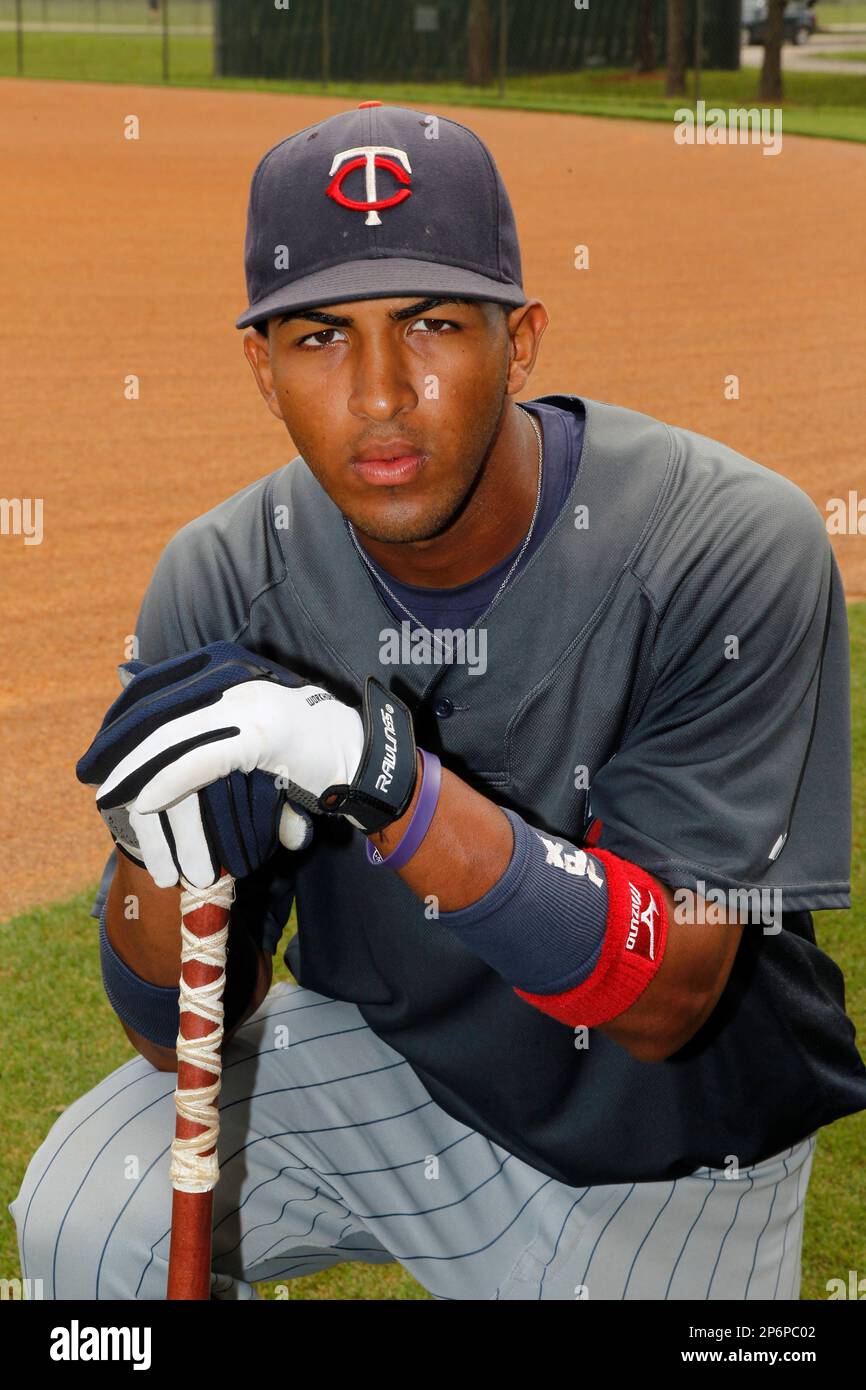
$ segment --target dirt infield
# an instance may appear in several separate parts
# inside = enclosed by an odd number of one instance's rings
[[[264,408],[232,322],[245,306],[242,249],[249,175],[262,151],[282,136],[347,107],[345,101],[254,94],[0,80],[0,144],[5,190],[0,219],[0,296],[3,306],[0,418],[1,496],[43,499],[43,540],[28,546],[22,535],[0,534],[0,799],[4,853],[0,917],[78,891],[99,873],[111,843],[73,769],[119,687],[115,672],[158,552],[179,525],[293,456],[285,431]],[[527,113],[443,109],[489,142],[511,193],[521,233],[526,293],[543,299],[552,317],[529,396],[563,390],[625,405],[714,436],[796,480],[823,510],[828,498],[865,490],[866,401],[861,387],[866,348],[862,229],[866,222],[866,148],[788,136],[779,157],[765,157],[757,146],[678,147],[668,125]],[[850,595],[866,594],[866,538],[841,537],[834,541]],[[141,139],[125,141],[122,121],[132,113],[141,119]],[[123,398],[128,374],[141,377],[140,401]],[[589,246],[590,270],[573,269],[574,247]],[[741,400],[725,400],[725,378],[739,376]]]

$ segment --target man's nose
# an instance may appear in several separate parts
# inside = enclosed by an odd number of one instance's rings
[[[359,344],[354,357],[349,408],[354,415],[386,420],[401,412],[416,408],[419,398],[412,381],[413,371],[408,348],[387,334]]]

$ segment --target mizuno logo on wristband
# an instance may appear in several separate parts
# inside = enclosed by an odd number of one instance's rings
[[[639,953],[654,960],[654,927],[658,909],[655,899],[650,892],[648,906],[641,912],[641,895],[639,889],[629,880],[629,886],[631,901],[631,916],[629,930],[626,942],[626,950],[633,951],[637,942],[640,923],[647,928],[648,939],[646,945],[639,946]]]

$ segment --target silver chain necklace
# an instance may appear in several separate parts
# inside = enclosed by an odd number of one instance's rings
[[[540,429],[532,413],[524,410],[535,433],[538,447],[538,485],[534,511],[529,528],[520,549],[491,602],[476,623],[481,623],[489,614],[501,597],[531,540],[539,510],[542,491],[543,461],[543,441]],[[378,573],[357,540],[354,530],[347,517],[343,518],[354,546],[360,557],[371,574],[399,607],[403,610],[416,626],[427,632],[444,650],[444,645],[438,637],[409,610]],[[453,653],[453,648],[448,651],[449,656]]]

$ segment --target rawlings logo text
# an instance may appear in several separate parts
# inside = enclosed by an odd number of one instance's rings
[[[397,743],[396,733],[393,718],[393,706],[387,703],[381,711],[381,715],[385,733],[385,753],[381,766],[382,770],[376,779],[375,785],[378,790],[388,793],[393,777],[393,771],[396,765]]]

